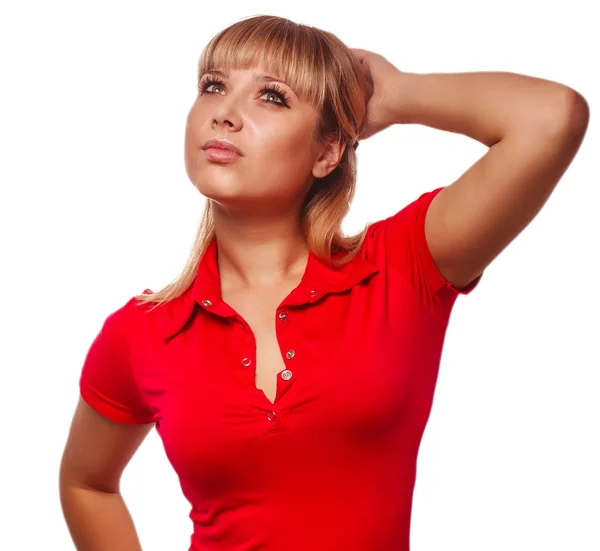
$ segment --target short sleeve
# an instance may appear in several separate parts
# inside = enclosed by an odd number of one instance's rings
[[[134,377],[127,345],[128,310],[133,305],[132,300],[108,316],[88,350],[80,375],[79,384],[81,396],[91,407],[104,416],[116,422],[128,424],[149,424],[154,422],[153,416],[142,399]]]
[[[475,289],[482,277],[482,273],[465,287],[461,289],[457,288],[450,282],[446,280],[439,270],[432,256],[425,237],[425,219],[427,211],[434,197],[444,188],[440,187],[424,193],[397,213],[383,220],[383,233],[387,262],[394,266],[404,274],[418,295],[421,301],[430,312],[434,319],[445,326],[452,307],[458,295],[467,295]]]

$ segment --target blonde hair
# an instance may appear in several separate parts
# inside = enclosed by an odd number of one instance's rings
[[[355,193],[356,181],[356,150],[365,115],[366,79],[361,63],[349,48],[331,33],[277,16],[260,15],[243,19],[219,32],[206,46],[199,57],[198,78],[211,69],[218,67],[226,72],[232,69],[247,69],[260,65],[280,76],[293,88],[302,100],[310,102],[320,115],[312,138],[314,143],[320,144],[325,137],[333,137],[346,145],[343,156],[335,169],[323,178],[315,179],[302,204],[302,225],[307,243],[314,254],[329,265],[338,267],[352,260],[362,246],[370,223],[356,236],[343,236],[340,232],[341,222],[348,212]],[[177,278],[160,290],[134,296],[141,303],[156,303],[155,307],[179,297],[193,284],[202,256],[215,237],[212,201],[207,199],[190,255],[182,272]],[[340,258],[332,259],[332,253],[345,252]]]

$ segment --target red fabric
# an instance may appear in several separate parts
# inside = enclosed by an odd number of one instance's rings
[[[120,423],[155,423],[169,460],[178,475],[184,494],[190,503],[193,526],[190,551],[391,551],[408,551],[411,510],[418,449],[429,416],[449,314],[458,295],[473,291],[481,276],[460,292],[441,276],[429,252],[424,235],[424,214],[439,188],[426,193],[394,215],[372,224],[359,256],[339,270],[329,268],[311,253],[302,281],[280,305],[273,319],[287,372],[278,373],[276,401],[273,405],[255,385],[255,344],[253,334],[240,315],[221,299],[215,240],[202,258],[195,282],[183,296],[150,312],[132,299],[107,317],[88,353],[80,377],[82,398],[103,415]]]

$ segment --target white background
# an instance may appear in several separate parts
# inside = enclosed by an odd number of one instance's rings
[[[333,32],[349,46],[380,52],[401,70],[416,72],[510,71],[559,81],[583,93],[591,107],[591,124],[579,153],[539,215],[487,269],[477,290],[456,302],[447,334],[432,412],[422,440],[413,505],[411,550],[505,551],[560,550],[597,551],[600,547],[600,445],[598,229],[599,174],[596,111],[600,103],[597,20],[587,2],[375,2],[362,3],[288,2],[64,2],[16,2],[0,16],[0,49],[2,58],[0,200],[2,252],[2,344],[0,348],[2,441],[0,549],[74,549],[61,511],[58,489],[58,468],[78,394],[78,378],[85,354],[106,316],[147,287],[157,289],[174,279],[188,256],[205,200],[187,180],[183,159],[184,122],[196,94],[196,64],[201,50],[215,33],[244,17],[260,14],[278,15]],[[349,235],[399,210],[421,194],[454,181],[487,151],[487,147],[465,136],[416,125],[396,126],[360,143],[358,192],[342,230]],[[187,551],[192,530],[189,507],[155,430],[146,439],[123,474],[122,491],[145,551]]]

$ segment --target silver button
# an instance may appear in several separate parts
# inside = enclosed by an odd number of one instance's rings
[[[212,306],[212,302],[210,300],[206,299],[201,301],[204,306]]]
[[[282,379],[287,380],[291,379],[292,375],[292,372],[289,370],[284,370],[281,375]]]
[[[277,418],[276,413],[271,411],[272,412],[268,412],[267,417],[267,419],[271,422],[275,422]]]
[[[283,321],[287,321],[288,319],[288,317],[286,313],[282,311],[282,312],[279,313],[279,319]]]
[[[318,290],[312,290],[307,294],[311,297],[315,297],[320,294]]]
[[[286,354],[286,358],[288,359],[292,359],[295,355],[295,351],[293,350],[289,350]]]
[[[249,366],[251,364],[252,360],[250,358],[246,357],[241,361],[242,365],[247,366]]]

